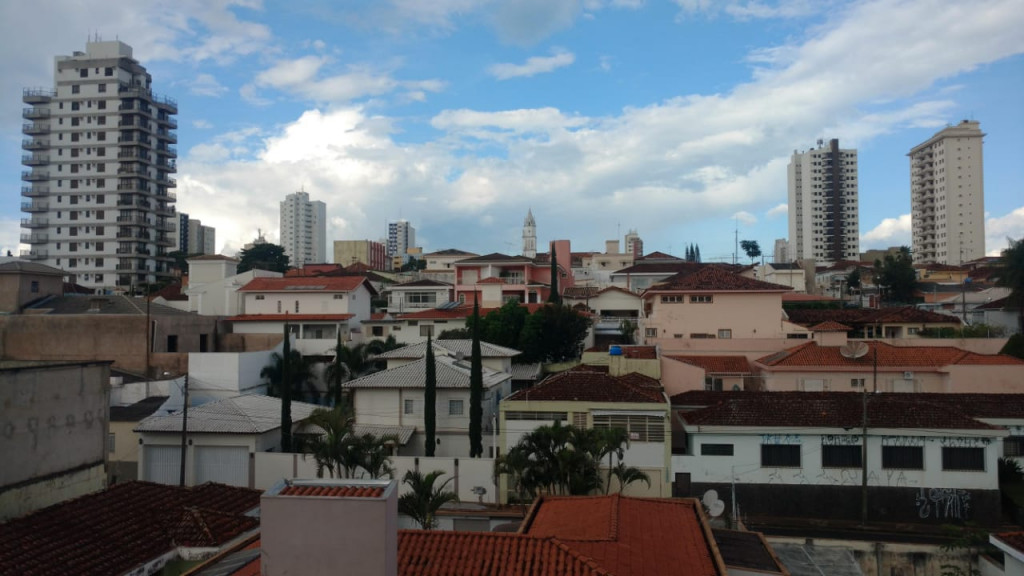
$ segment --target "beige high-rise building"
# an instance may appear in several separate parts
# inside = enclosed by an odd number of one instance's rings
[[[913,259],[917,263],[936,263],[955,265],[985,256],[983,164],[982,155],[983,134],[977,121],[964,120],[960,124],[947,127],[910,151]]]
[[[838,138],[827,142],[819,139],[817,148],[802,153],[794,151],[788,168],[789,260],[814,259],[818,264],[857,259],[859,253],[858,158],[856,149],[840,149]]]

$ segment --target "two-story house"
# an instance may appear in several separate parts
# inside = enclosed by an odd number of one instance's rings
[[[510,256],[498,253],[455,261],[455,292],[457,301],[470,304],[476,301],[483,307],[499,307],[506,302],[513,299],[523,303],[543,303],[549,298],[551,290],[551,278],[550,255],[538,255],[537,259],[524,256]],[[570,262],[571,254],[568,240],[554,243],[559,272],[558,285],[560,291],[573,286]]]
[[[420,272],[423,279],[428,279],[449,284],[454,284],[456,279],[454,263],[467,258],[478,256],[478,254],[455,249],[447,249],[425,254],[421,257],[426,260],[426,268]]]
[[[453,284],[427,279],[421,279],[403,283],[391,285],[381,291],[388,301],[387,308],[388,312],[394,314],[437,308],[453,301]]]
[[[285,322],[289,322],[291,333],[296,337],[296,348],[304,355],[324,355],[335,347],[337,335],[341,334],[343,341],[362,340],[361,323],[370,318],[371,300],[378,293],[364,276],[314,276],[307,277],[255,278],[239,290],[243,297],[244,313],[230,318],[235,333],[282,334]]]

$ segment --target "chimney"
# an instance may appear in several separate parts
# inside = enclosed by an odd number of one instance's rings
[[[301,480],[283,480],[261,496],[261,564],[263,576],[303,575],[308,576],[333,576],[340,573],[373,576],[397,576],[397,537],[398,523],[397,500],[398,487],[396,480],[343,480],[323,479]]]
[[[605,254],[619,254],[619,240],[606,240],[605,245],[606,243]]]

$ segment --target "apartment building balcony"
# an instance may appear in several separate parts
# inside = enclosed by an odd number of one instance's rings
[[[171,238],[158,236],[158,237],[155,241],[155,243],[158,247],[158,255],[162,256],[165,253],[161,250],[159,248],[164,247],[169,247],[175,245],[175,240]]]
[[[155,197],[158,200],[162,200],[166,202],[177,202],[176,193],[172,191],[158,187]]]
[[[20,238],[20,242],[26,244],[37,244],[46,243],[48,240],[48,234],[44,232],[32,232],[34,233],[21,234]]]
[[[21,219],[20,227],[24,228],[44,228],[48,227],[48,219],[44,218],[40,218],[25,218]]]
[[[119,224],[127,226],[151,226],[151,223],[144,218],[140,216],[118,216],[115,221]]]
[[[50,144],[48,140],[34,139],[22,139],[22,150],[34,151],[48,148]]]
[[[33,107],[31,108],[24,108],[22,117],[29,120],[46,119],[51,116],[51,111],[47,108],[39,108]]]
[[[51,129],[50,124],[45,122],[35,122],[33,123],[27,123],[23,124],[23,133],[29,135],[48,134]]]
[[[48,201],[35,200],[30,202],[23,202],[21,205],[21,211],[33,213],[34,212],[44,212],[48,211],[49,205]]]
[[[45,165],[49,163],[49,157],[44,154],[27,154],[22,156],[21,164],[28,166],[40,166]]]
[[[170,129],[178,129],[178,124],[177,120],[170,116],[166,115],[162,115],[157,118],[158,122],[166,126]]]
[[[143,161],[151,161],[151,154],[146,150],[141,150],[131,147],[126,147],[119,150],[118,155],[118,159],[132,159],[136,158]]]
[[[27,104],[42,104],[50,102],[57,94],[54,90],[39,88],[27,88],[23,90],[23,102]]]
[[[175,132],[168,130],[158,129],[156,134],[157,138],[164,141],[168,143],[177,143],[177,136]]]
[[[171,146],[165,146],[157,145],[157,152],[160,153],[167,154],[171,156],[177,156],[177,152],[175,147]]]
[[[158,204],[154,209],[157,216],[164,217],[174,217],[176,214],[176,210],[174,206],[160,205]]]
[[[139,271],[140,267],[137,262],[133,262],[129,264],[117,264],[114,269],[119,272],[130,272]]]
[[[176,231],[177,227],[173,222],[159,222],[155,225],[155,229],[162,232],[170,233]]]
[[[32,260],[42,260],[48,258],[48,251],[44,249],[34,249],[32,250],[22,250],[20,253],[21,258]]]
[[[49,195],[50,188],[46,186],[23,186],[21,189],[21,196],[32,198],[41,197],[45,197]]]
[[[161,169],[165,169],[169,171],[176,171],[176,160],[167,158],[161,157],[156,161],[156,166]]]

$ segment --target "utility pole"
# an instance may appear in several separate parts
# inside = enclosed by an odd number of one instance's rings
[[[867,445],[868,437],[867,433],[868,427],[868,397],[865,385],[862,389],[862,480],[861,525],[866,525],[868,517],[868,474],[867,470],[868,460]],[[873,388],[875,393],[877,393],[877,383],[878,343],[876,339],[873,348]]]
[[[179,486],[185,487],[186,469],[187,441],[187,425],[189,398],[188,394],[189,376],[187,372],[184,377],[183,392],[183,404],[182,419],[181,442],[180,469]]]

